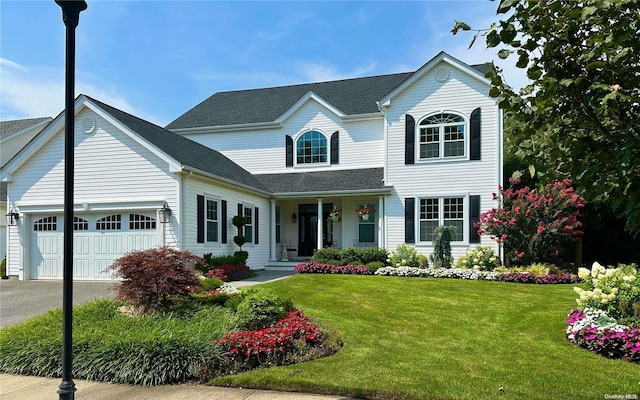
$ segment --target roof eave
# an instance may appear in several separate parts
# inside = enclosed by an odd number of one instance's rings
[[[385,187],[383,188],[368,189],[348,190],[317,191],[291,192],[274,192],[272,197],[283,199],[289,198],[312,197],[343,197],[365,195],[380,195],[392,193],[394,187]]]
[[[191,166],[183,165],[182,170],[188,173],[194,173],[208,178],[217,180],[225,183],[235,187],[240,187],[250,191],[260,193],[267,196],[271,196],[272,194],[270,191],[263,189],[258,188],[254,186],[249,185],[227,178],[208,172],[202,170]]]
[[[207,126],[203,127],[186,128],[168,129],[168,130],[177,134],[200,134],[205,133],[228,132],[248,130],[269,129],[277,129],[282,127],[282,123],[278,121],[272,121],[270,122],[265,122],[251,123],[228,125]]]

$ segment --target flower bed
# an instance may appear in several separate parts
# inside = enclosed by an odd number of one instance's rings
[[[640,363],[640,328],[633,328],[622,325],[616,323],[615,319],[609,317],[605,311],[587,307],[583,310],[579,309],[573,309],[568,316],[568,324],[566,330],[567,339],[572,343],[578,346],[608,358],[621,358],[633,362]]]
[[[312,261],[307,261],[307,262],[299,264],[294,268],[294,273],[309,273],[332,274],[347,274],[366,275],[370,275],[371,273],[364,265],[349,265],[339,266],[328,264],[323,264]]]
[[[540,276],[531,273],[511,272],[506,272],[501,274],[500,280],[506,282],[524,283],[543,284],[571,284],[580,282],[582,279],[575,275],[567,273],[555,274],[551,274]]]
[[[295,347],[314,347],[324,340],[325,334],[304,315],[302,311],[297,309],[290,312],[282,319],[268,328],[256,330],[241,330],[225,334],[220,340],[216,341],[216,345],[222,346],[236,361],[248,368],[255,367],[269,363],[274,363],[278,365],[284,364],[288,354],[295,351]]]
[[[379,269],[375,273],[376,275],[387,276],[420,277],[445,278],[495,281],[499,280],[501,273],[498,272],[482,271],[472,269],[452,268],[428,268],[406,267],[384,267]]]

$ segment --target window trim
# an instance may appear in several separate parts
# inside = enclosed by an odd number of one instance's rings
[[[330,165],[331,147],[331,136],[326,134],[325,132],[319,129],[314,128],[310,128],[302,131],[297,135],[295,137],[293,141],[293,159],[295,167],[305,168],[321,166],[326,166]],[[324,138],[326,150],[324,154],[325,158],[325,162],[298,163],[298,143],[301,138],[306,134],[311,132],[317,132]]]
[[[442,110],[431,113],[425,115],[418,120],[416,124],[415,135],[415,142],[416,162],[425,163],[440,162],[469,160],[470,154],[469,145],[470,147],[470,117],[467,117],[464,113],[452,110]],[[444,127],[449,126],[460,125],[460,123],[454,124],[450,124],[442,123],[434,125],[427,125],[423,128],[422,124],[428,118],[445,114],[455,115],[463,119],[464,135],[463,143],[464,155],[460,156],[445,156],[445,143],[449,143],[445,139]],[[435,127],[439,127],[438,153],[438,157],[427,158],[421,157],[421,149],[422,145],[428,142],[421,142],[421,137],[422,129],[429,127]]]
[[[427,221],[420,218],[421,201],[428,199],[438,199],[438,226],[442,226],[444,223],[444,199],[462,199],[462,216],[462,240],[458,241],[452,241],[451,246],[465,246],[469,245],[469,234],[468,230],[469,218],[469,209],[470,205],[469,194],[454,194],[436,195],[428,195],[416,196],[415,219],[415,230],[416,244],[423,245],[432,245],[434,241],[427,241],[421,240],[420,228],[423,221]]]

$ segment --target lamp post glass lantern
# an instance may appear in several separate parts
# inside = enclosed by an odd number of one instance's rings
[[[16,226],[19,219],[19,214],[15,209],[11,209],[11,211],[10,212],[6,214],[7,225],[12,226]]]
[[[65,89],[65,114],[64,157],[65,161],[64,176],[64,203],[63,258],[63,328],[62,359],[62,380],[57,391],[60,400],[74,400],[76,388],[72,378],[72,321],[73,293],[73,244],[74,164],[74,127],[75,67],[75,29],[78,25],[80,12],[87,8],[87,3],[83,0],[55,0],[62,10],[62,18],[66,28]]]
[[[172,210],[169,208],[167,203],[166,202],[160,210],[159,208],[159,211],[161,223],[165,224],[170,222],[172,213]]]

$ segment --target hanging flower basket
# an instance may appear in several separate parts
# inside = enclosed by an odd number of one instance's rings
[[[329,215],[328,219],[334,222],[338,222],[342,220],[341,219],[342,210],[341,210],[336,207],[334,207],[329,214]]]
[[[375,210],[372,206],[368,205],[354,209],[356,210],[354,210],[358,215],[358,217],[362,220],[369,220],[370,214],[370,213],[375,212]]]

